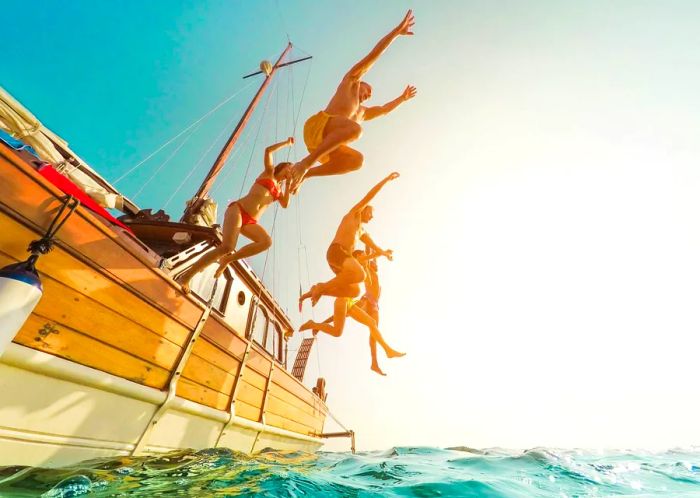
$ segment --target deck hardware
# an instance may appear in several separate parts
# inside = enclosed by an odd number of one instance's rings
[[[177,385],[186,364],[193,350],[194,345],[201,334],[210,315],[213,305],[214,297],[219,280],[215,280],[212,295],[197,324],[190,335],[185,347],[182,352],[169,381],[167,395],[165,399],[152,416],[130,455],[137,455],[142,453],[153,430],[163,416],[169,409],[176,396]]]
[[[266,420],[265,413],[267,407],[267,403],[269,396],[269,392],[272,381],[273,374],[275,369],[275,362],[274,357],[271,361],[271,365],[263,396],[260,421],[264,425],[266,424]]]

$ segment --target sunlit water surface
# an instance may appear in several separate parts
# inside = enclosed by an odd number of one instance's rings
[[[59,469],[16,467],[0,467],[0,497],[77,497],[158,496],[227,497],[251,496],[268,497],[379,497],[402,496],[433,497],[601,497],[618,496],[641,497],[656,496],[679,497],[700,497],[700,451],[671,451],[663,453],[623,452],[599,453],[538,448],[524,452],[495,449],[480,451],[467,448],[440,449],[401,447],[382,452],[370,452],[354,455],[342,453],[325,453],[313,454],[267,451],[253,457],[223,449],[179,451],[157,457],[128,457],[94,460]]]

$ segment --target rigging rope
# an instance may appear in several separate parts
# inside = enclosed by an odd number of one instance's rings
[[[170,161],[182,148],[187,142],[196,132],[202,125],[198,125],[183,140],[171,153],[158,167],[148,179],[147,181],[143,183],[139,189],[133,196],[134,201],[141,194],[146,187],[157,175]]]
[[[246,168],[243,180],[241,184],[241,188],[238,197],[241,198],[243,190],[245,186],[248,174],[255,150],[264,121],[272,94],[271,90],[267,95],[267,100],[266,100],[260,124],[256,133],[255,138]],[[274,80],[272,85],[276,85],[276,80]]]
[[[138,163],[112,182],[115,185],[134,171],[179,137],[201,122],[209,117],[223,106],[239,95],[253,84],[255,82],[251,80],[248,84],[225,99],[173,137],[168,140]]]

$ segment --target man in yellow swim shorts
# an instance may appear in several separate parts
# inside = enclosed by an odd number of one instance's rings
[[[381,106],[366,107],[360,104],[370,98],[372,93],[372,87],[361,79],[394,40],[401,35],[413,35],[414,15],[409,10],[401,23],[379,41],[369,54],[351,68],[343,78],[326,109],[310,117],[306,122],[304,128],[304,138],[309,154],[295,165],[292,170],[292,183],[290,187],[294,193],[299,187],[303,179],[318,176],[338,175],[359,169],[363,163],[363,154],[345,145],[359,138],[362,132],[361,122],[382,116],[392,111],[402,103],[414,97],[416,93],[415,87],[409,85],[399,97]],[[312,168],[317,161],[322,164]]]

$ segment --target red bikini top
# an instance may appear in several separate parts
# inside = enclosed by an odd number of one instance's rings
[[[277,201],[281,196],[281,190],[278,182],[273,179],[269,178],[258,178],[255,183],[267,189],[270,193],[274,200]]]

